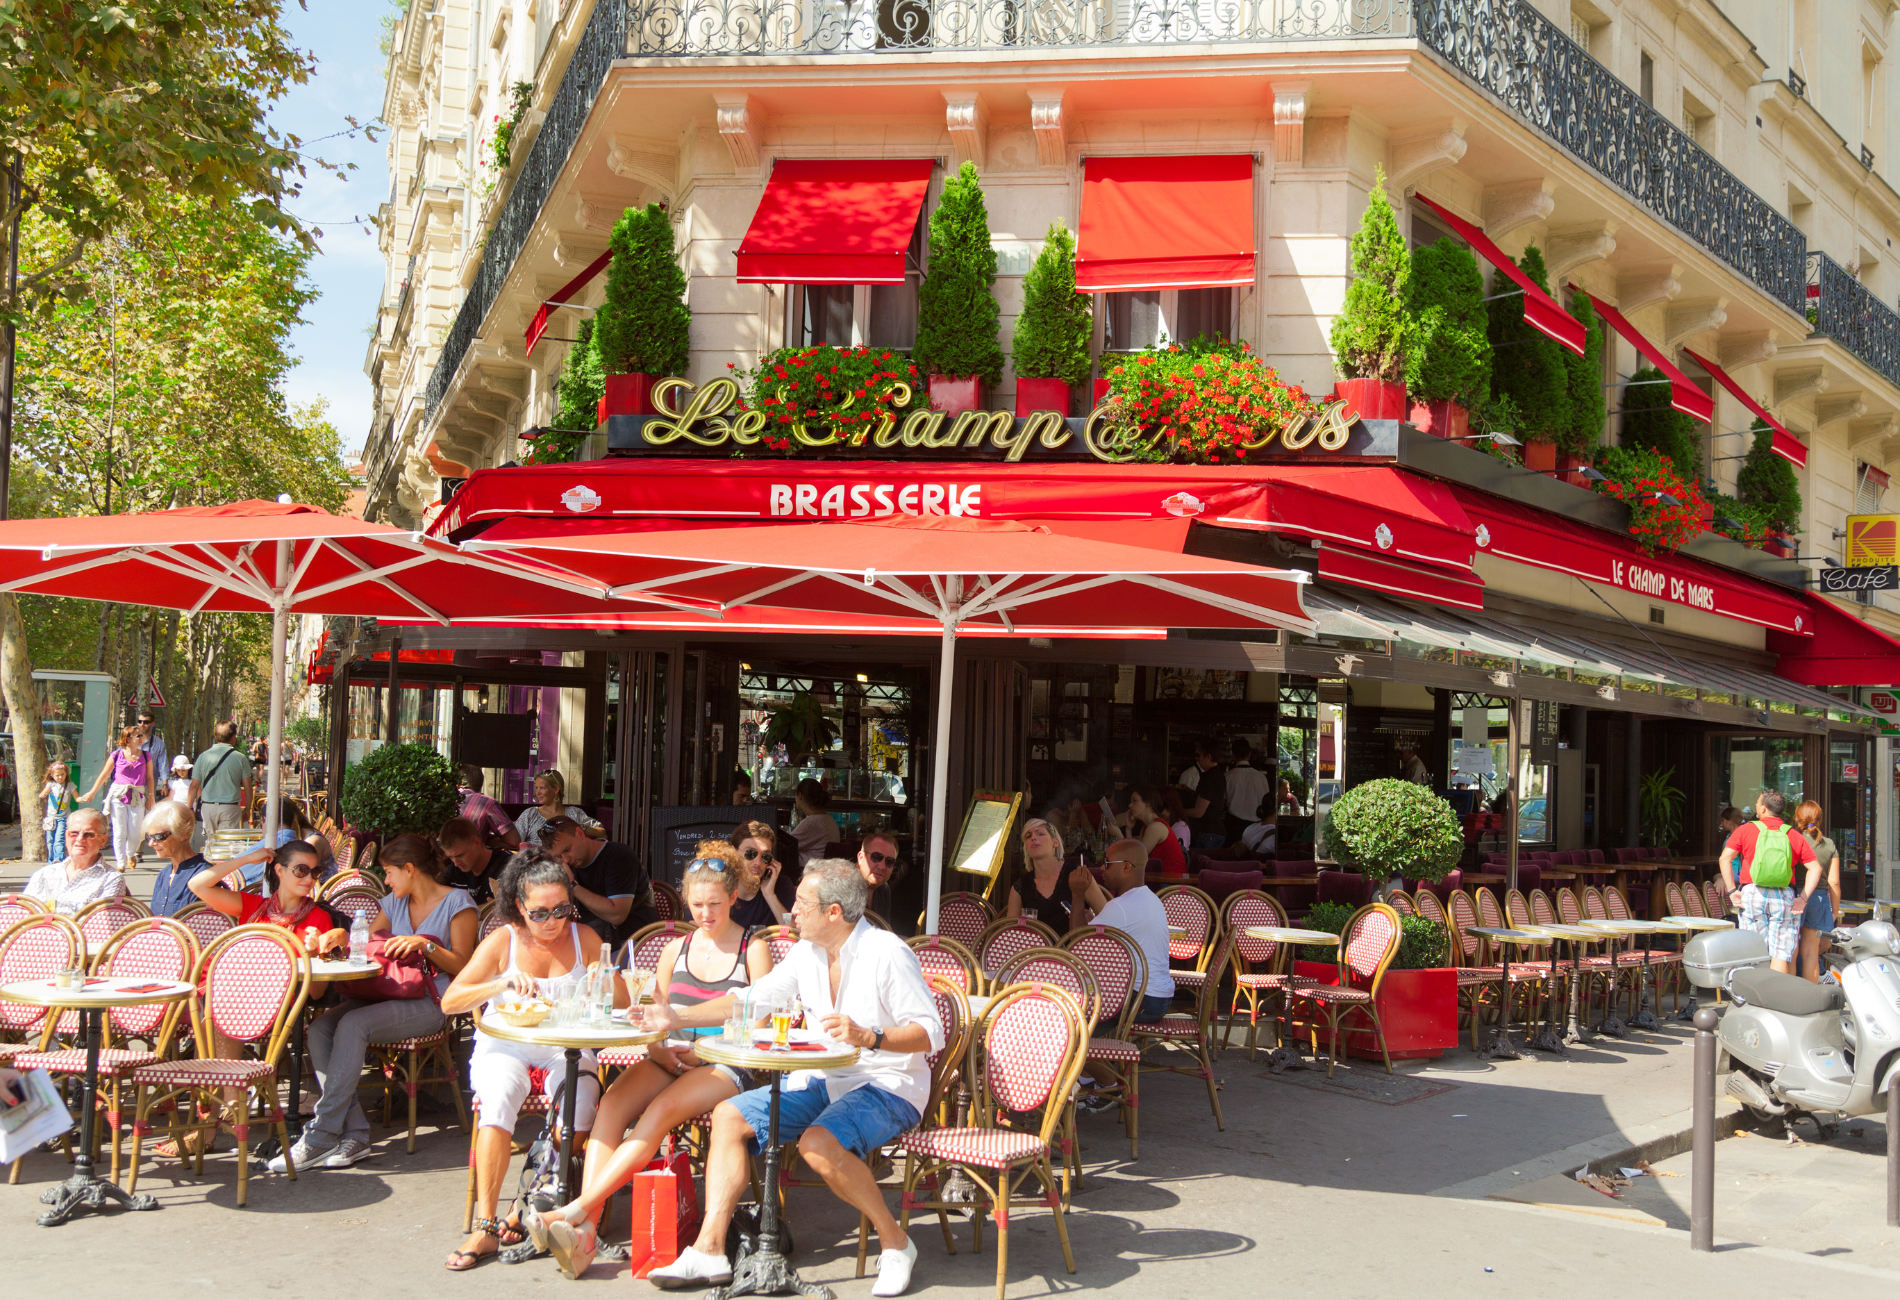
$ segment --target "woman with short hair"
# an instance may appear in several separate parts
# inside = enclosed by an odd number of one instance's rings
[[[546,823],[555,817],[565,816],[576,822],[590,838],[603,839],[606,833],[598,822],[578,806],[565,804],[565,780],[557,770],[550,768],[535,774],[533,781],[535,804],[527,808],[517,817],[515,825],[523,847],[541,847]]]
[[[152,915],[170,918],[198,901],[190,886],[196,875],[208,865],[207,858],[192,848],[191,842],[196,822],[195,816],[189,806],[167,799],[159,803],[146,817],[143,828],[146,843],[170,864],[160,869],[155,880],[150,905]]]

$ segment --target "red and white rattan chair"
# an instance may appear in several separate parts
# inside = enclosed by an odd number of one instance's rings
[[[1225,1130],[1213,1065],[1216,1049],[1213,1022],[1218,996],[1218,977],[1202,981],[1197,991],[1195,1011],[1192,1015],[1170,1013],[1159,1021],[1133,1023],[1128,1030],[1130,1039],[1143,1048],[1152,1043],[1166,1043],[1194,1055],[1195,1064],[1191,1066],[1163,1065],[1138,1062],[1137,1067],[1145,1073],[1164,1072],[1190,1075],[1204,1080],[1218,1128]],[[1232,934],[1226,934],[1215,944],[1210,970],[1218,972],[1227,967],[1233,942]]]
[[[342,889],[329,891],[321,899],[322,904],[346,929],[358,915],[373,923],[380,911],[386,894],[379,886],[351,885]]]
[[[627,947],[633,954],[633,969],[657,974],[657,963],[661,953],[669,942],[690,934],[696,927],[689,921],[659,921],[641,928],[628,938]]]
[[[1099,990],[1103,1010],[1098,1030],[1086,1044],[1085,1061],[1094,1081],[1077,1095],[1106,1098],[1117,1102],[1133,1160],[1139,1156],[1139,1074],[1140,1048],[1128,1037],[1142,991],[1147,987],[1147,968],[1143,953],[1130,936],[1115,927],[1092,925],[1073,930],[1062,939],[1063,948],[1085,963]]]
[[[188,1128],[209,1129],[196,1157],[196,1171],[202,1174],[203,1152],[225,1112],[224,1089],[239,1090],[232,1127],[238,1142],[238,1206],[246,1204],[250,1161],[250,1122],[253,1100],[289,1155],[290,1142],[278,1096],[277,1068],[287,1041],[308,997],[309,961],[288,931],[273,925],[243,925],[220,936],[202,953],[195,977],[200,993],[192,1008],[193,1032],[199,1059],[164,1062],[135,1069],[132,1077],[138,1095],[129,1190],[135,1190],[142,1140],[150,1130],[149,1117],[155,1108],[171,1106],[173,1148],[183,1153],[182,1132]],[[223,1059],[216,1056],[220,1040],[257,1051],[255,1059]],[[211,1115],[207,1120],[188,1109],[196,1103]],[[186,1124],[179,1124],[180,1112],[193,1116]],[[295,1179],[294,1163],[287,1171]]]
[[[37,900],[16,893],[0,894],[0,930],[30,916],[44,914],[47,909]]]
[[[1376,995],[1385,971],[1398,950],[1402,929],[1398,914],[1383,903],[1372,903],[1360,909],[1348,921],[1342,933],[1338,962],[1338,985],[1300,985],[1289,991],[1294,1003],[1309,1002],[1314,1005],[1311,1020],[1313,1050],[1317,1051],[1319,1017],[1324,1014],[1329,1033],[1328,1078],[1332,1077],[1339,1053],[1341,1022],[1355,1010],[1367,1017],[1379,1046],[1388,1074],[1392,1073],[1389,1053],[1376,1005]]]
[[[431,1034],[387,1043],[370,1043],[369,1048],[373,1065],[380,1071],[384,1093],[384,1125],[391,1124],[394,1098],[399,1088],[406,1095],[408,1111],[407,1153],[414,1154],[418,1122],[418,1097],[420,1086],[427,1084],[447,1084],[454,1097],[459,1124],[465,1130],[469,1129],[470,1120],[454,1055],[454,1047],[459,1035],[459,1026],[451,1024]]]
[[[1402,889],[1390,889],[1385,898],[1386,903],[1402,916],[1417,916],[1417,909],[1411,897]]]
[[[72,918],[86,940],[89,953],[96,955],[118,931],[144,917],[149,917],[149,910],[132,906],[127,899],[116,897],[96,901],[79,909]]]
[[[679,890],[666,882],[656,880],[651,883],[652,894],[658,919],[662,921],[691,921],[690,913]]]
[[[499,901],[492,900],[481,906],[479,912],[477,945],[495,931],[507,923],[501,911]]]
[[[1033,918],[1019,916],[1001,918],[989,925],[979,937],[973,949],[988,985],[995,987],[994,973],[1008,960],[1029,948],[1057,946],[1058,938],[1049,926]]]
[[[1219,932],[1218,910],[1207,893],[1191,885],[1173,885],[1157,891],[1171,926],[1181,928],[1183,933],[1170,933],[1169,944],[1171,971],[1178,990],[1197,989],[1207,978],[1211,969],[1217,983],[1221,969],[1210,964],[1211,953]]]
[[[969,1125],[917,1130],[900,1137],[898,1145],[907,1157],[900,1208],[901,1226],[908,1232],[911,1213],[918,1209],[971,1209],[975,1248],[981,1250],[982,1208],[927,1199],[917,1193],[926,1180],[939,1189],[953,1169],[962,1169],[979,1189],[997,1228],[997,1293],[1000,1300],[1006,1292],[1010,1211],[1017,1205],[1043,1204],[1052,1211],[1068,1272],[1075,1272],[1062,1197],[1051,1162],[1052,1140],[1066,1108],[1059,1101],[1072,1092],[1084,1055],[1083,1013],[1066,992],[1052,986],[1015,985],[999,991],[973,1030],[966,1071],[975,1091]],[[1006,1116],[1022,1116],[1041,1110],[1036,1130],[1006,1127]],[[1024,1195],[1023,1183],[1033,1175],[1041,1194]]]
[[[343,867],[339,859],[339,871],[319,887],[317,897],[319,901],[326,901],[336,894],[352,889],[367,889],[375,891],[379,898],[387,893],[385,883],[370,873],[360,869]]]
[[[1715,881],[1702,882],[1701,890],[1708,917],[1718,919],[1725,917],[1729,910],[1729,902],[1719,893]]]
[[[972,952],[964,945],[943,935],[918,935],[906,941],[919,960],[920,964],[927,975],[936,975],[957,980],[967,996],[981,994],[986,986],[981,968]]]
[[[754,938],[762,938],[766,940],[774,967],[783,962],[800,940],[794,928],[788,925],[774,925],[758,929],[754,934]]]
[[[76,925],[67,917],[42,912],[27,915],[0,932],[0,984],[51,978],[58,972],[84,964],[85,943]],[[51,1041],[46,1009],[24,1003],[0,1001],[0,1031],[17,1040],[0,1046],[0,1063],[37,1049]],[[23,1163],[17,1158],[10,1167],[9,1183],[19,1183]]]
[[[1461,1013],[1468,1014],[1472,1033],[1472,1050],[1478,1051],[1480,1027],[1487,995],[1493,991],[1501,973],[1500,969],[1487,964],[1483,937],[1469,931],[1480,924],[1475,905],[1464,890],[1451,890],[1446,901],[1448,910],[1447,923]],[[1422,890],[1420,900],[1427,895]]]
[[[1231,895],[1223,905],[1220,925],[1233,936],[1232,959],[1234,990],[1228,1019],[1222,1033],[1222,1051],[1227,1047],[1241,1000],[1249,1002],[1249,1027],[1246,1044],[1250,1061],[1256,1057],[1258,1026],[1263,1003],[1271,1010],[1272,1000],[1277,997],[1284,1007],[1288,950],[1281,942],[1249,936],[1245,931],[1254,926],[1286,927],[1287,922],[1276,899],[1261,890],[1244,890]]]
[[[938,933],[974,950],[984,931],[998,918],[994,908],[979,894],[966,891],[958,891],[942,895],[939,900]],[[925,929],[928,911],[919,914],[918,927],[920,931]]]
[[[1070,994],[1084,1012],[1084,1035],[1091,1039],[1103,1012],[1104,1000],[1093,974],[1085,962],[1065,949],[1050,947],[1028,949],[1005,962],[996,975],[996,987],[1024,983],[1053,985]],[[1073,1187],[1080,1182],[1079,1144],[1076,1133],[1076,1097],[1073,1093],[1062,1102],[1064,1114],[1057,1141],[1064,1154],[1063,1192],[1065,1205],[1069,1203]]]
[[[192,933],[201,951],[221,935],[235,926],[233,919],[201,903],[197,903],[182,909],[172,917]]]

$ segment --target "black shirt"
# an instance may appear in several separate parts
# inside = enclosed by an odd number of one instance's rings
[[[1196,834],[1207,833],[1225,836],[1228,832],[1226,823],[1227,801],[1227,766],[1218,764],[1203,771],[1196,792],[1197,798],[1204,798],[1209,802],[1206,811],[1199,818],[1189,818],[1190,827]]]
[[[452,868],[448,882],[450,887],[465,889],[477,905],[484,905],[492,900],[495,886],[503,869],[512,855],[511,851],[504,849],[491,849],[486,863],[479,874],[467,872],[458,866]]]
[[[1020,900],[1022,916],[1037,920],[1048,926],[1060,937],[1072,928],[1070,920],[1072,895],[1067,876],[1072,867],[1070,862],[1065,860],[1063,871],[1056,879],[1052,894],[1046,897],[1038,893],[1033,869],[1025,867],[1012,883]]]
[[[611,899],[630,897],[632,906],[625,920],[617,926],[593,914],[583,905],[581,920],[599,933],[603,941],[618,946],[637,930],[659,920],[646,871],[630,848],[618,842],[604,841],[591,862],[573,872],[579,887]]]

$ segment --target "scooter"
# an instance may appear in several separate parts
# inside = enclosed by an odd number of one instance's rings
[[[1845,1118],[1885,1112],[1888,1083],[1900,1068],[1900,930],[1884,920],[1832,931],[1834,946],[1827,963],[1833,978],[1816,983],[1770,970],[1766,940],[1757,932],[1737,929],[1702,932],[1684,947],[1683,969],[1697,988],[1721,990],[1726,997],[1717,1030],[1718,1072],[1729,1071],[1725,1090],[1758,1118],[1778,1117],[1789,1125],[1805,1114],[1826,1138],[1839,1125],[1822,1122],[1820,1113],[1835,1113]]]

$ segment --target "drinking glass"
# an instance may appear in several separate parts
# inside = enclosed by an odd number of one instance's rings
[[[789,1051],[789,1031],[794,1017],[793,1000],[781,998],[773,1002],[770,1018],[773,1035],[773,1051]]]

